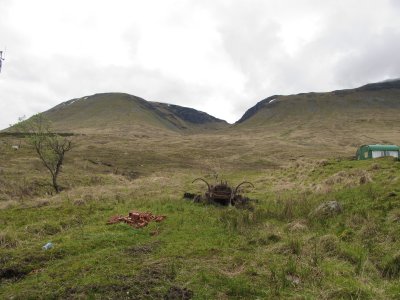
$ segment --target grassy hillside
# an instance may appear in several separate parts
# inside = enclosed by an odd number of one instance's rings
[[[44,113],[53,123],[55,128],[60,131],[69,132],[92,133],[106,133],[135,134],[159,131],[192,132],[201,130],[205,128],[214,130],[228,126],[226,122],[215,118],[207,114],[193,109],[172,105],[150,102],[132,95],[120,93],[106,93],[74,99],[63,103]]]
[[[232,130],[249,130],[273,134],[276,139],[283,140],[289,143],[297,143],[311,147],[323,147],[330,151],[336,152],[334,148],[344,148],[349,150],[361,144],[378,143],[400,143],[397,125],[400,113],[400,81],[366,85],[358,89],[335,91],[327,93],[310,93],[286,96],[272,96],[262,101],[247,111]]]
[[[143,102],[128,95],[118,94],[112,106],[107,95],[67,102],[47,112],[61,131],[74,131],[87,133],[70,136],[75,146],[67,155],[59,180],[63,192],[54,195],[49,174],[22,135],[0,134],[0,299],[54,298],[71,299],[370,299],[400,299],[400,162],[389,158],[361,161],[353,160],[358,144],[374,141],[400,143],[400,137],[395,125],[398,100],[398,88],[367,86],[357,90],[279,97],[269,104],[264,101],[249,113],[246,120],[230,128],[219,130],[205,130],[204,124],[210,122],[207,115],[164,104]],[[201,193],[206,190],[202,183],[191,184],[195,177],[203,177],[212,182],[223,179],[234,185],[244,180],[251,181],[256,188],[243,187],[241,192],[255,200],[246,208],[224,207],[196,203],[183,199],[184,192]],[[125,224],[105,225],[111,216],[128,214],[131,209],[166,216],[166,220],[140,229],[134,229]],[[190,119],[191,134],[179,134]],[[55,247],[47,251],[41,248],[49,241]],[[20,150],[14,151],[11,145],[21,145]]]
[[[206,136],[199,136],[194,140],[187,139],[168,141],[143,140],[136,152],[132,152],[138,142],[122,139],[110,140],[97,136],[89,138],[76,137],[77,147],[70,153],[60,180],[65,190],[57,195],[51,195],[51,186],[45,171],[29,148],[24,147],[19,151],[12,151],[5,145],[16,142],[3,137],[1,146],[0,213],[0,298],[91,298],[159,299],[172,293],[192,294],[194,299],[320,298],[325,299],[397,299],[400,295],[399,235],[400,231],[400,163],[389,159],[360,162],[334,156],[327,159],[300,158],[280,165],[279,160],[265,154],[272,161],[261,163],[250,138],[240,140],[248,149],[239,146],[221,147],[215,156],[200,151],[208,144],[212,148],[218,145]],[[201,192],[204,186],[191,184],[193,177],[204,176],[212,182],[216,174],[234,184],[246,179],[252,181],[256,188],[243,191],[256,200],[251,210],[201,205],[182,199],[183,192]],[[124,224],[106,225],[108,218],[116,214],[126,215],[130,210],[148,211],[168,216],[164,222],[151,224],[143,229],[134,229]],[[323,202],[337,200],[344,207],[341,213],[330,216],[320,215],[314,211]],[[46,251],[40,248],[49,241],[54,243],[54,249]],[[156,142],[159,146],[155,152],[148,151]],[[236,159],[230,151],[241,153]]]

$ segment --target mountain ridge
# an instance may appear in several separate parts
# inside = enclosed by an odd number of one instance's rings
[[[260,101],[246,111],[238,121],[231,125],[225,121],[193,108],[171,104],[146,100],[136,96],[125,93],[101,93],[72,99],[61,103],[42,113],[53,122],[55,129],[60,132],[87,133],[117,133],[126,134],[132,132],[155,132],[204,133],[229,128],[236,129],[260,127],[274,128],[279,127],[294,128],[314,125],[308,129],[313,131],[322,126],[340,128],[333,123],[347,124],[348,128],[367,122],[365,125],[379,123],[378,127],[382,127],[385,122],[395,122],[397,115],[400,111],[400,79],[393,79],[375,83],[371,83],[352,89],[335,90],[330,92],[313,92],[288,95],[272,95]]]
[[[44,115],[52,121],[57,130],[82,132],[106,132],[127,131],[152,128],[170,131],[186,132],[196,132],[205,129],[214,130],[228,126],[227,122],[214,117],[204,112],[199,111],[192,108],[159,102],[152,102],[136,96],[125,93],[100,93],[92,95],[76,98],[63,102],[44,112]]]
[[[270,96],[258,102],[253,106],[247,110],[239,120],[234,123],[236,125],[241,124],[255,116],[259,111],[268,107],[273,109],[275,101],[281,100],[285,100],[293,98],[297,98],[306,97],[311,99],[331,95],[332,101],[336,96],[341,97],[352,94],[360,92],[377,92],[385,90],[391,90],[395,89],[400,91],[400,79],[394,79],[385,81],[363,85],[357,88],[351,89],[334,90],[330,92],[323,92],[315,93],[317,92],[302,93],[287,95],[276,95]]]

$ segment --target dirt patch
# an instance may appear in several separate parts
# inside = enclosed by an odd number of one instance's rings
[[[155,242],[153,243],[141,245],[137,245],[126,249],[125,252],[130,255],[134,256],[138,256],[153,253],[160,245],[160,243],[159,242]]]
[[[173,282],[176,276],[176,271],[173,265],[170,265],[162,263],[154,263],[145,267],[136,275],[131,279],[133,289],[129,291],[131,295],[135,295],[135,299],[162,299],[165,293],[162,288],[164,286],[173,285]],[[182,298],[167,298],[170,299],[184,299]]]
[[[141,280],[147,281],[148,283],[151,282],[166,281],[174,279],[176,275],[174,270],[172,266],[161,264],[160,264],[154,263],[156,264],[152,264],[145,268],[138,274],[138,278]]]
[[[126,170],[121,170],[116,169],[113,173],[116,175],[118,175],[122,176],[127,179],[127,180],[132,181],[140,177],[141,174],[139,172]]]
[[[169,289],[168,293],[164,296],[164,300],[188,300],[192,299],[193,295],[193,292],[190,290],[185,288],[181,288],[176,286],[174,286]]]
[[[11,267],[5,268],[0,270],[0,281],[3,280],[17,280],[21,279],[27,275],[29,272],[30,274],[30,270],[23,269],[18,266],[14,266],[16,267]]]

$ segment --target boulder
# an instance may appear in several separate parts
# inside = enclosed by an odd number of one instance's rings
[[[343,209],[342,205],[337,201],[329,201],[321,204],[313,211],[312,216],[317,217],[328,217],[336,215],[342,213]]]

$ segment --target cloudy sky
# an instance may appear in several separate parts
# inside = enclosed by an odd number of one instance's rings
[[[0,128],[4,128],[24,115],[28,116],[48,109],[66,100],[102,92],[125,92],[153,101],[167,102],[196,108],[232,122],[236,121],[246,110],[262,99],[274,94],[287,94],[311,91],[327,91],[335,89],[356,87],[365,83],[400,77],[400,0],[172,0],[34,0],[0,0],[0,50],[6,50],[0,80]]]

